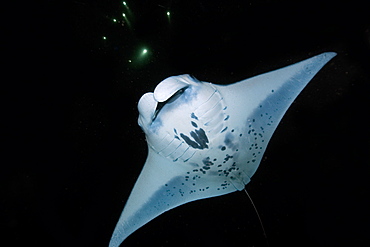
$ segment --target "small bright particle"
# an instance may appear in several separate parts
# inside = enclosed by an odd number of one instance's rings
[[[116,23],[118,21],[115,19],[113,19],[113,22]]]
[[[145,48],[142,53],[145,54],[148,52],[147,48],[146,50]]]
[[[121,16],[126,17],[126,14],[124,13],[121,14],[123,15]]]
[[[168,10],[167,12],[167,16],[170,16],[170,12]]]
[[[123,5],[127,6],[126,5],[128,4],[124,1],[123,0]]]
[[[104,41],[105,40],[108,38],[105,36],[102,37]]]

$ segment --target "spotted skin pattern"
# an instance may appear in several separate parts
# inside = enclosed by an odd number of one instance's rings
[[[188,75],[184,75],[169,77],[158,84],[153,93],[145,93],[138,102],[139,115],[138,123],[145,134],[148,147],[148,156],[144,166],[128,199],[112,236],[109,247],[118,247],[122,241],[139,228],[166,211],[192,201],[221,195],[242,190],[256,172],[271,137],[285,113],[294,100],[313,77],[336,53],[324,53],[287,67],[263,74],[232,84],[224,86],[200,81]]]

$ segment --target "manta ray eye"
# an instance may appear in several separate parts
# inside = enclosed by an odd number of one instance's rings
[[[185,92],[188,87],[185,87],[178,90],[167,100],[163,102],[158,102],[156,109],[154,113],[153,120],[151,121],[154,121],[157,117],[162,108],[166,105],[166,104],[174,102],[177,99]]]

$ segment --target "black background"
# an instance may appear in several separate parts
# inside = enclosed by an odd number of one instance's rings
[[[271,246],[369,246],[369,144],[370,23],[367,3],[329,1],[127,1],[130,11],[130,23],[122,23],[125,9],[121,1],[93,0],[16,3],[4,9],[8,14],[3,32],[4,88],[9,89],[4,98],[3,133],[5,142],[1,176],[1,223],[5,228],[3,242],[11,241],[11,246],[107,246],[120,214],[145,160],[147,151],[144,135],[137,124],[137,102],[142,94],[153,90],[157,83],[171,75],[190,73],[200,80],[221,84],[227,84],[291,64],[326,51],[334,51],[339,54],[322,69],[303,91],[288,111],[271,140],[259,169],[246,187],[259,210]],[[189,203],[165,213],[138,230],[125,240],[123,246],[192,246],[199,244],[210,246],[266,246],[260,224],[248,198],[242,191],[227,195]],[[149,52],[142,56],[138,55],[145,47]],[[166,15],[166,10],[172,12],[169,20]]]

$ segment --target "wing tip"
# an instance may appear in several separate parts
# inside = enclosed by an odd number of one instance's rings
[[[116,235],[115,237],[115,233],[113,233],[113,235],[110,240],[109,245],[109,247],[119,247],[121,243],[122,243],[124,239],[120,240],[122,239],[119,239]]]
[[[335,52],[329,51],[331,52],[325,52],[318,55],[316,56],[319,57],[326,62],[330,60],[338,54]]]

